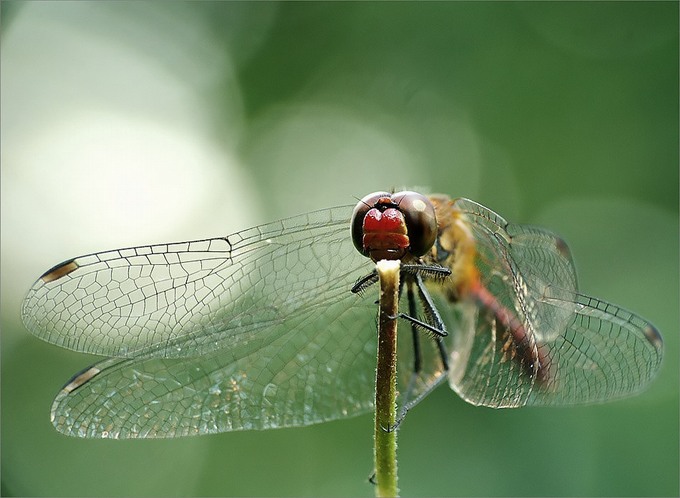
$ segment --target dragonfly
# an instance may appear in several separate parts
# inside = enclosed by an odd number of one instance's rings
[[[318,210],[216,238],[124,248],[76,257],[51,268],[34,283],[22,305],[23,324],[38,338],[66,349],[106,357],[75,375],[58,393],[51,407],[51,421],[58,431],[71,436],[91,438],[167,438],[232,431],[303,426],[360,415],[374,410],[377,302],[375,260],[397,259],[403,262],[399,320],[409,325],[398,342],[398,393],[403,414],[444,382],[468,403],[501,409],[531,405],[557,406],[599,403],[637,394],[647,387],[660,369],[664,349],[661,335],[650,322],[624,309],[580,293],[571,253],[563,239],[542,228],[511,223],[484,206],[468,199],[406,192],[373,192],[355,204]]]

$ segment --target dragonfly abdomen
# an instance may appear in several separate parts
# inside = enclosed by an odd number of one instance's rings
[[[547,345],[539,345],[532,330],[524,325],[514,313],[499,302],[496,298],[480,281],[476,284],[470,287],[469,292],[476,302],[491,313],[509,335],[510,344],[503,345],[504,350],[514,348],[509,353],[511,358],[522,363],[530,376],[541,383],[546,383],[550,378],[549,370],[550,360],[547,351]]]

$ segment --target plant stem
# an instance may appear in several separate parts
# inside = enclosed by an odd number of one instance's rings
[[[397,485],[396,430],[392,430],[396,422],[396,380],[397,346],[397,323],[396,316],[398,312],[398,298],[400,263],[396,261],[381,260],[376,264],[380,285],[378,340],[376,380],[375,421],[375,445],[376,497],[397,496],[398,490]]]

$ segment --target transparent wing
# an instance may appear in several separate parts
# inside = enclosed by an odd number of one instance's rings
[[[658,372],[662,361],[663,343],[660,334],[653,325],[640,317],[616,306],[594,298],[578,294],[573,301],[565,301],[559,298],[547,297],[542,300],[545,305],[553,307],[560,313],[569,312],[573,316],[563,333],[547,344],[551,360],[555,366],[551,381],[544,388],[534,389],[527,404],[547,405],[600,402],[636,394],[645,388]]]
[[[662,357],[662,340],[657,330],[647,321],[615,306],[578,293],[575,270],[566,244],[551,233],[534,227],[510,225],[498,215],[474,202],[462,199],[454,205],[467,216],[478,247],[477,265],[484,285],[504,309],[508,310],[534,339],[545,367],[545,378],[539,379],[512,339],[512,331],[487,307],[470,301],[446,307],[448,325],[458,332],[451,337],[452,365],[449,378],[452,388],[470,403],[496,407],[513,407],[527,405],[563,405],[601,402],[634,394],[644,389],[658,371]]]
[[[25,325],[35,335],[48,342],[81,352],[118,357],[137,357],[142,354],[163,357],[198,356],[217,348],[232,347],[251,341],[262,327],[272,328],[288,319],[300,309],[309,310],[339,299],[360,275],[370,272],[370,263],[347,244],[350,207],[315,212],[257,227],[225,237],[197,241],[137,247],[98,253],[70,260],[48,271],[34,284],[23,303],[22,314]]]
[[[348,307],[346,302],[337,303],[324,310],[312,310],[251,345],[218,350],[200,357],[174,358],[108,359],[79,374],[60,391],[53,404],[51,414],[53,424],[59,431],[71,436],[118,438],[166,438],[231,431],[301,426],[349,417],[372,411],[374,404],[375,367],[376,358],[375,307],[371,298],[368,303]],[[441,366],[433,361],[432,341],[427,341],[423,348],[426,363],[413,391],[415,397],[432,389],[444,376]],[[399,340],[399,390],[404,393],[412,371],[413,355],[409,336],[401,334]],[[312,326],[315,334],[304,333]]]
[[[46,272],[32,287],[23,305],[22,314],[27,328],[44,340],[73,350],[115,357],[99,363],[75,376],[58,394],[52,408],[52,419],[57,430],[73,436],[125,438],[178,436],[240,430],[306,425],[371,411],[374,398],[377,296],[368,289],[363,296],[349,292],[356,280],[372,271],[372,263],[356,251],[349,237],[350,206],[320,211],[257,227],[222,238],[124,249],[99,253],[70,260]],[[399,341],[400,389],[404,390],[413,365],[412,346],[408,339]],[[444,376],[440,366],[424,369],[413,392],[419,395]]]
[[[198,357],[118,359],[105,360],[78,376],[57,395],[52,408],[52,422],[59,431],[73,436],[123,438],[173,437],[238,430],[261,429],[306,425],[360,414],[372,410],[376,347],[373,320],[375,309],[371,302],[354,307],[342,302],[296,314],[284,323],[265,329],[251,342],[232,348],[218,349]]]

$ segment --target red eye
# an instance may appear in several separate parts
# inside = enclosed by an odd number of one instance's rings
[[[351,230],[353,242],[358,251],[376,261],[382,259],[401,259],[409,254],[418,257],[427,253],[434,243],[438,232],[434,208],[428,198],[415,192],[404,191],[394,194],[379,192],[367,195],[355,207],[351,222]]]

